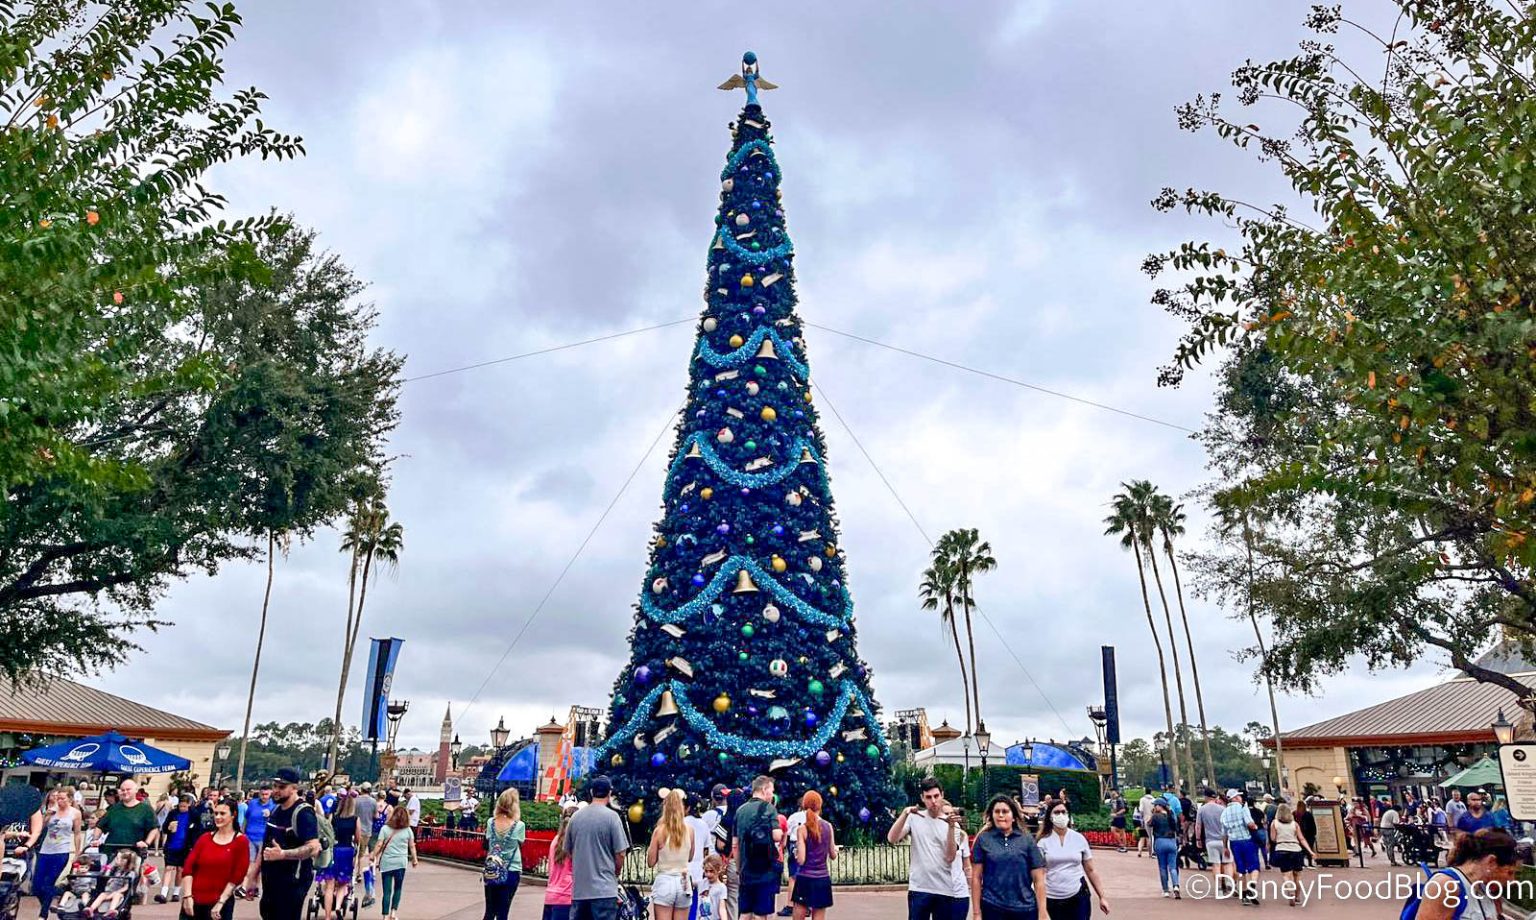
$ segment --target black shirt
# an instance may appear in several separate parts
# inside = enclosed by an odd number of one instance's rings
[[[295,849],[319,837],[315,808],[303,801],[289,807],[280,807],[269,816],[264,848],[274,844],[286,850]],[[312,884],[314,874],[312,857],[301,860],[285,860],[262,863],[261,876],[264,896],[268,893],[280,904],[288,899],[301,898]]]
[[[978,834],[973,845],[972,861],[983,868],[981,899],[983,904],[1032,915],[1037,909],[1033,886],[1032,871],[1046,868],[1046,861],[1034,838],[1016,828],[1006,836],[996,827],[989,827]]]
[[[358,823],[358,819],[355,815],[351,817],[340,817],[332,819],[336,842],[336,846],[347,846],[355,848]]]

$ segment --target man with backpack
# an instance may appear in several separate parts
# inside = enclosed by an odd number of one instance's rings
[[[314,807],[303,801],[300,795],[301,773],[295,768],[283,768],[277,771],[271,782],[273,797],[279,807],[267,818],[266,845],[261,854],[261,890],[260,913],[262,920],[299,920],[303,912],[305,898],[313,882],[316,857],[323,852],[318,815]]]
[[[735,817],[735,855],[740,865],[739,920],[753,917],[764,920],[774,915],[781,868],[778,858],[779,842],[782,836],[774,803],[775,782],[771,776],[759,775],[751,784],[751,799],[737,810]]]

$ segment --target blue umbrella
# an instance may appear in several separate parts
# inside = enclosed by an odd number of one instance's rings
[[[114,730],[101,735],[65,742],[28,751],[22,754],[22,763],[43,767],[91,773],[157,774],[189,770],[191,765],[189,760],[148,745],[134,742]]]

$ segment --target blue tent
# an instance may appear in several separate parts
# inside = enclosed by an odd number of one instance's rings
[[[1025,759],[1022,744],[1016,744],[1006,749],[1006,764],[1014,766],[1027,766],[1044,769],[1079,770],[1087,770],[1091,769],[1079,756],[1066,746],[1038,742],[1032,744],[1031,758]]]
[[[134,742],[114,730],[100,735],[61,743],[25,752],[21,758],[23,763],[47,768],[92,773],[159,774],[190,770],[191,764],[189,760],[148,745]]]

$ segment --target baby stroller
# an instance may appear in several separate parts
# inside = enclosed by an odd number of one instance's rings
[[[355,895],[355,885],[349,882],[338,890],[334,906],[334,916],[346,920],[359,920],[360,910],[360,899]],[[324,902],[323,887],[316,883],[311,890],[305,914],[306,920],[315,920],[323,916]]]
[[[77,857],[53,905],[53,911],[58,920],[91,920],[86,910],[107,888],[108,884],[114,877],[108,860],[99,853]],[[112,913],[106,916],[96,915],[95,920],[131,920],[139,879],[138,869],[128,881],[129,890]]]
[[[1397,845],[1402,862],[1408,866],[1423,864],[1433,867],[1438,866],[1439,850],[1437,845],[1435,827],[1420,825],[1407,825],[1399,824],[1397,828]]]
[[[29,881],[30,865],[29,860],[15,854],[13,845],[7,840],[3,859],[0,859],[0,920],[17,920],[24,886]]]
[[[618,907],[617,920],[646,920],[649,916],[649,899],[641,895],[638,887],[631,885],[621,887],[618,897]]]

